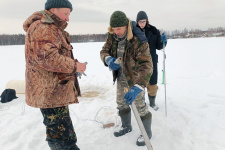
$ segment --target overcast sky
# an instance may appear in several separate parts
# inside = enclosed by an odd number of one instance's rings
[[[190,29],[207,29],[211,27],[225,27],[225,0],[70,0],[73,6],[73,11],[71,12],[69,26],[65,29],[71,34],[89,34],[106,33],[109,25],[110,16],[114,11],[119,10],[125,12],[127,16],[132,20],[136,20],[136,16],[139,11],[142,10],[146,12],[148,16],[150,23],[155,26],[159,29],[163,29],[169,31],[176,30],[176,29],[180,30],[185,28]],[[46,0],[0,0],[0,34],[16,34],[20,33],[25,34],[22,27],[24,22],[33,12],[43,10]]]

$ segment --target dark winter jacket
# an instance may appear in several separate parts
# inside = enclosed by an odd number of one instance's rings
[[[127,39],[127,43],[125,49],[123,63],[124,73],[126,77],[129,87],[131,87],[137,84],[145,86],[147,86],[148,83],[152,73],[153,67],[151,59],[151,56],[149,52],[149,47],[147,42],[143,43],[141,43],[137,37],[133,35],[131,25],[129,21],[128,28]],[[103,47],[100,53],[101,58],[104,64],[107,66],[105,62],[105,58],[108,56],[117,57],[117,46],[118,44],[113,35],[114,33],[111,27],[109,27],[109,33],[106,42]]]
[[[157,84],[157,78],[158,74],[157,67],[158,59],[158,55],[156,53],[156,49],[161,50],[163,47],[163,43],[161,41],[161,36],[159,30],[155,27],[149,24],[147,24],[144,29],[146,37],[147,37],[150,49],[150,53],[152,57],[153,67],[153,73],[152,75],[149,83],[152,85]]]

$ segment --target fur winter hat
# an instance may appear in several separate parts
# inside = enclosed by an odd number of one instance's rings
[[[73,8],[71,3],[67,0],[47,0],[47,2],[45,4],[45,9],[48,10],[52,8],[70,8],[72,13]]]
[[[110,25],[112,28],[117,27],[127,26],[128,24],[128,20],[124,12],[120,11],[116,11],[111,15],[110,20]]]
[[[143,11],[139,11],[137,15],[136,21],[138,24],[138,21],[145,19],[148,21],[148,17],[146,13]]]

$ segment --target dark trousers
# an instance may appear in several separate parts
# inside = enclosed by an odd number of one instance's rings
[[[52,108],[40,109],[42,114],[44,118],[44,122],[43,122],[46,127],[46,140],[51,149],[52,150],[81,150],[76,146],[77,139],[72,123],[72,121],[70,117],[69,110],[68,106],[62,106],[64,107]]]

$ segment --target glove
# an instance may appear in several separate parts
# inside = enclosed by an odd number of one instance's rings
[[[118,70],[120,67],[120,65],[114,63],[114,61],[117,59],[113,57],[108,57],[106,60],[106,64],[108,65],[111,70]]]
[[[136,22],[134,21],[132,21],[132,24],[133,30],[132,30],[134,35],[138,37],[139,41],[142,43],[148,42],[148,41],[145,35],[145,31],[144,33],[140,28],[136,26]]]
[[[129,104],[133,104],[132,103],[136,98],[142,91],[143,90],[137,87],[138,86],[134,86],[125,94],[124,99],[126,99],[126,103],[130,102],[129,103]]]
[[[165,43],[167,42],[167,38],[165,34],[166,33],[162,33],[161,38],[161,40],[164,44]]]

